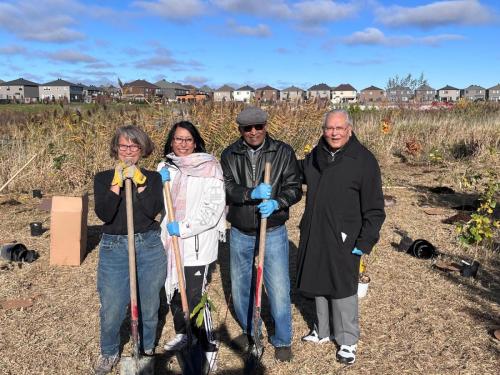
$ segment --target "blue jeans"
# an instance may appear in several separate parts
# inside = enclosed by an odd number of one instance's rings
[[[267,230],[264,265],[264,283],[270,304],[271,314],[275,324],[275,333],[270,339],[273,346],[278,347],[291,346],[292,336],[290,287],[289,268],[289,247],[286,227],[283,225]],[[244,332],[252,334],[252,323],[254,300],[255,280],[252,276],[255,251],[258,246],[258,236],[245,234],[232,226],[230,233],[230,269],[232,289],[232,298],[237,318]]]
[[[100,339],[101,353],[106,356],[118,354],[120,341],[119,331],[127,312],[127,307],[130,302],[130,288],[128,262],[128,243],[126,235],[117,235],[103,234],[100,245],[97,278],[97,287],[101,304],[100,313]],[[149,350],[155,347],[156,330],[158,321],[158,313],[160,301],[160,291],[164,284],[166,278],[167,258],[160,237],[159,231],[151,231],[144,233],[135,234],[136,262],[138,290],[139,330],[142,350]]]

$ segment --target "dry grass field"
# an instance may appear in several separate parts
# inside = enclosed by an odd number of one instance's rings
[[[377,156],[381,163],[385,194],[395,197],[396,204],[386,209],[387,218],[374,253],[366,260],[371,281],[367,296],[360,300],[361,339],[356,364],[345,368],[335,361],[334,344],[317,345],[300,343],[300,337],[307,332],[314,313],[312,303],[293,291],[292,298],[294,360],[290,363],[275,363],[273,347],[265,339],[264,374],[497,374],[499,370],[500,343],[492,337],[491,330],[500,326],[500,255],[495,245],[464,247],[458,243],[455,225],[443,224],[443,220],[457,213],[454,206],[473,203],[483,188],[482,180],[475,184],[464,184],[478,175],[485,176],[488,171],[500,174],[500,107],[464,105],[450,111],[420,112],[397,109],[380,111],[354,112],[356,134]],[[157,152],[145,162],[151,167],[159,160],[168,126],[178,119],[187,118],[199,125],[212,153],[217,154],[237,136],[234,120],[241,107],[237,105],[210,105],[187,108],[139,107],[91,107],[83,109],[51,107],[38,112],[0,111],[0,181],[1,185],[35,154],[37,158],[0,195],[0,244],[16,240],[39,252],[41,257],[32,264],[11,263],[0,259],[0,303],[15,299],[29,299],[31,306],[22,308],[0,308],[0,374],[89,374],[98,354],[99,329],[96,275],[100,223],[93,212],[92,177],[95,172],[114,165],[107,155],[108,141],[115,125],[134,122],[149,131],[159,146]],[[80,267],[58,267],[49,265],[50,213],[39,209],[40,200],[31,196],[31,189],[41,188],[46,196],[90,192],[87,256]],[[217,374],[241,374],[243,366],[243,356],[231,348],[228,341],[240,333],[230,304],[229,247],[221,243],[217,266],[213,274],[209,293],[217,308],[213,319],[221,340]],[[307,104],[301,107],[279,106],[270,108],[270,132],[293,145],[299,157],[317,140],[325,108]],[[425,238],[437,247],[443,261],[475,260],[481,263],[477,278],[466,278],[455,272],[444,272],[433,267],[434,260],[418,259],[395,249],[401,238],[396,230],[406,230],[412,239]],[[163,352],[162,346],[173,334],[171,315],[162,303],[158,336],[159,348],[156,363],[156,374],[180,374],[177,360]],[[293,284],[299,236],[298,224],[305,205],[303,200],[292,208],[288,225],[290,248],[290,275]],[[41,220],[47,231],[40,237],[30,237],[29,224]],[[455,194],[437,194],[428,189],[446,185],[454,190]],[[130,353],[126,322],[123,331],[123,355]],[[264,337],[272,326],[269,321],[268,306],[264,304]]]

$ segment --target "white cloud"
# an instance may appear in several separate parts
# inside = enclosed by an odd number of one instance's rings
[[[288,18],[292,16],[292,11],[286,2],[282,0],[212,0],[213,4],[222,9],[229,12],[249,14],[265,17],[269,17]]]
[[[202,64],[199,62],[194,60],[182,61],[177,59],[173,57],[171,51],[167,49],[162,47],[155,48],[154,54],[150,57],[139,60],[133,65],[137,68],[144,69],[149,69],[168,68],[174,71],[180,71],[185,70],[188,68],[194,69],[198,69],[202,67]]]
[[[155,15],[163,17],[168,19],[177,21],[188,20],[194,17],[206,14],[207,8],[204,2],[200,0],[158,0],[156,1],[134,1],[133,5],[143,9]]]
[[[268,26],[263,24],[259,24],[254,27],[241,25],[237,24],[234,20],[230,20],[227,24],[228,28],[234,33],[247,36],[264,37],[268,37],[271,35],[271,31]]]
[[[76,63],[84,62],[88,63],[92,63],[97,62],[97,59],[87,54],[78,51],[72,50],[60,50],[60,51],[48,53],[47,56],[50,60],[65,62]]]
[[[208,82],[210,80],[206,77],[202,76],[186,76],[182,81],[182,83],[186,84],[190,84],[198,87],[202,86]]]
[[[349,36],[342,38],[341,40],[344,44],[351,45],[383,45],[395,47],[400,47],[417,44],[433,46],[437,46],[447,41],[456,41],[466,39],[462,36],[457,34],[443,34],[420,37],[415,37],[407,35],[397,36],[386,36],[383,32],[376,28],[367,28],[363,30],[355,32]]]
[[[0,47],[0,55],[18,55],[26,53],[26,48],[21,46],[15,45],[10,45],[6,46]]]
[[[375,10],[377,20],[385,25],[394,27],[407,26],[415,26],[423,28],[429,28],[452,24],[465,25],[476,25],[490,22],[493,18],[492,11],[482,4],[477,0],[453,0],[451,1],[439,1],[425,5],[414,7],[405,7],[399,6],[381,7]]]
[[[303,25],[314,25],[320,23],[332,22],[351,17],[355,15],[359,10],[359,6],[355,2],[345,3],[340,3],[328,0],[311,0],[309,1],[304,1],[294,4],[293,5],[293,10],[294,18],[298,19]]]

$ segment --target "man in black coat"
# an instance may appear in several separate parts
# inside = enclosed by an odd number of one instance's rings
[[[333,319],[333,337],[338,345],[337,360],[343,363],[354,364],[359,333],[357,287],[358,283],[360,255],[369,254],[378,240],[381,227],[385,219],[384,204],[379,165],[372,153],[358,141],[352,129],[352,122],[348,112],[337,109],[326,114],[323,129],[323,134],[317,145],[300,164],[302,171],[303,183],[307,184],[306,208],[300,225],[299,259],[297,274],[297,287],[304,295],[315,298],[318,323],[316,327],[307,335],[303,337],[303,341],[322,343],[330,340],[329,314]]]
[[[288,145],[280,141],[272,139],[267,133],[267,113],[256,107],[247,107],[237,117],[241,138],[224,150],[221,157],[226,193],[226,200],[229,210],[226,219],[231,223],[230,240],[230,269],[233,305],[239,322],[243,330],[243,335],[238,338],[236,345],[245,348],[251,340],[255,282],[252,278],[253,262],[258,243],[258,226],[261,218],[267,218],[266,246],[263,277],[275,326],[274,335],[269,339],[275,348],[275,358],[281,361],[290,361],[292,357],[291,350],[292,333],[289,266],[289,250],[288,237],[285,223],[289,216],[289,207],[300,200],[302,193],[297,161],[293,149]],[[265,162],[272,162],[270,184],[263,183],[264,168]]]

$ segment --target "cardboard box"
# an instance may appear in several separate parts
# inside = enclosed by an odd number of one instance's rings
[[[79,266],[86,254],[87,236],[88,194],[78,197],[74,197],[56,196],[52,197],[51,211],[50,240],[50,265],[74,265]]]

